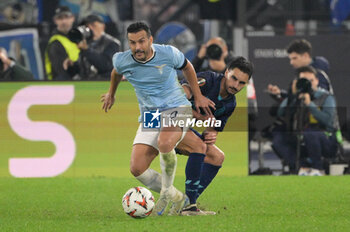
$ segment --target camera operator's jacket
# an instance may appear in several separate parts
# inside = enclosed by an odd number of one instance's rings
[[[336,108],[336,104],[334,96],[327,91],[320,88],[313,92],[311,102],[307,107],[309,113],[308,124],[307,126],[320,128],[318,129],[329,132],[335,132],[336,129],[335,124]],[[288,103],[288,98],[284,99],[279,107],[278,112],[278,116],[281,117],[285,116],[286,107],[295,107],[296,97],[293,97],[292,103]]]
[[[115,53],[120,51],[120,41],[108,34],[104,33],[99,40],[93,41],[88,42],[89,48],[85,50],[81,50],[78,62],[74,63],[73,68],[68,70],[71,75],[80,74],[81,79],[90,80],[109,80],[111,72],[113,68],[112,58]]]
[[[63,69],[63,62],[67,57],[74,62],[78,60],[80,51],[76,44],[69,40],[67,36],[57,31],[50,39],[47,47],[45,53],[45,68],[48,81],[49,80],[67,80],[71,79],[69,74]]]

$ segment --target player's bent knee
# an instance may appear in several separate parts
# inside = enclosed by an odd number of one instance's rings
[[[225,158],[225,153],[218,149],[213,149],[213,147],[209,146],[207,147],[209,147],[206,155],[205,162],[209,163],[216,166],[222,166],[223,163]]]
[[[174,147],[172,146],[171,141],[158,141],[158,145],[159,151],[163,153],[167,153],[171,151]]]
[[[130,167],[130,171],[133,176],[136,177],[142,174],[145,170],[142,168],[136,165],[131,165]]]
[[[194,141],[191,143],[186,145],[186,150],[190,153],[197,153],[206,154],[207,150],[207,146],[202,140],[198,139],[199,140]]]
[[[225,157],[224,152],[220,151],[222,150],[217,150],[213,155],[214,165],[221,166],[223,164]]]
[[[225,156],[224,152],[220,151],[221,152],[218,152],[217,158],[217,162],[220,167],[223,163],[225,158]]]
[[[200,142],[196,148],[197,149],[199,150],[195,152],[201,153],[204,154],[205,154],[207,150],[207,146],[204,142]]]

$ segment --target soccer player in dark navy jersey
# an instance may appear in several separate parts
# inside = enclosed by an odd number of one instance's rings
[[[216,110],[211,110],[216,120],[221,120],[221,127],[216,127],[215,130],[217,131],[221,131],[223,130],[228,119],[234,111],[236,104],[236,98],[234,94],[229,94],[226,98],[222,98],[220,94],[221,84],[223,82],[224,74],[209,71],[197,73],[199,83],[202,94],[213,101],[216,105]],[[190,100],[194,108],[194,103],[192,97]],[[186,82],[182,84],[188,86]]]
[[[253,69],[253,65],[243,57],[238,57],[228,64],[227,68],[224,74],[209,71],[205,72],[197,73],[198,83],[200,87],[202,95],[208,98],[215,103],[215,109],[211,109],[215,120],[221,120],[221,125],[218,127],[207,127],[202,134],[192,129],[186,134],[185,139],[177,147],[178,152],[189,156],[185,170],[186,174],[186,193],[191,203],[182,211],[182,215],[204,215],[211,211],[201,212],[196,205],[196,201],[199,196],[211,182],[218,172],[224,160],[224,153],[215,144],[217,135],[219,131],[223,131],[227,121],[234,111],[236,106],[236,99],[235,95],[247,85],[252,75]],[[207,144],[207,150],[205,156],[189,154],[192,148],[198,144],[198,136]],[[187,97],[192,103],[193,110],[195,106],[192,100],[192,95],[190,87],[185,80],[181,82]],[[193,111],[193,116],[199,120],[206,120],[209,116]]]

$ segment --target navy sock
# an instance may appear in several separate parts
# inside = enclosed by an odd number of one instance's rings
[[[186,176],[186,180],[185,184],[186,188],[186,194],[189,198],[190,202],[190,204],[194,204],[196,203],[197,193],[198,187],[200,180],[201,169],[205,155],[201,153],[191,153],[187,161],[185,172]]]
[[[201,170],[200,181],[198,188],[197,195],[197,199],[203,191],[204,191],[214,178],[217,174],[221,166],[216,166],[211,164],[205,163],[204,162]]]

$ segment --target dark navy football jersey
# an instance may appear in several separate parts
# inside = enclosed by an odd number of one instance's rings
[[[218,131],[223,131],[227,121],[234,111],[236,106],[236,99],[235,95],[229,95],[227,98],[223,99],[219,96],[221,81],[223,77],[224,79],[224,74],[217,73],[209,71],[197,73],[198,81],[201,91],[202,95],[208,98],[214,102],[216,109],[212,110],[213,114],[217,120],[221,120],[221,127],[215,129]],[[194,98],[190,99],[193,109],[195,109],[194,102]],[[187,83],[185,79],[180,83],[184,84]]]

